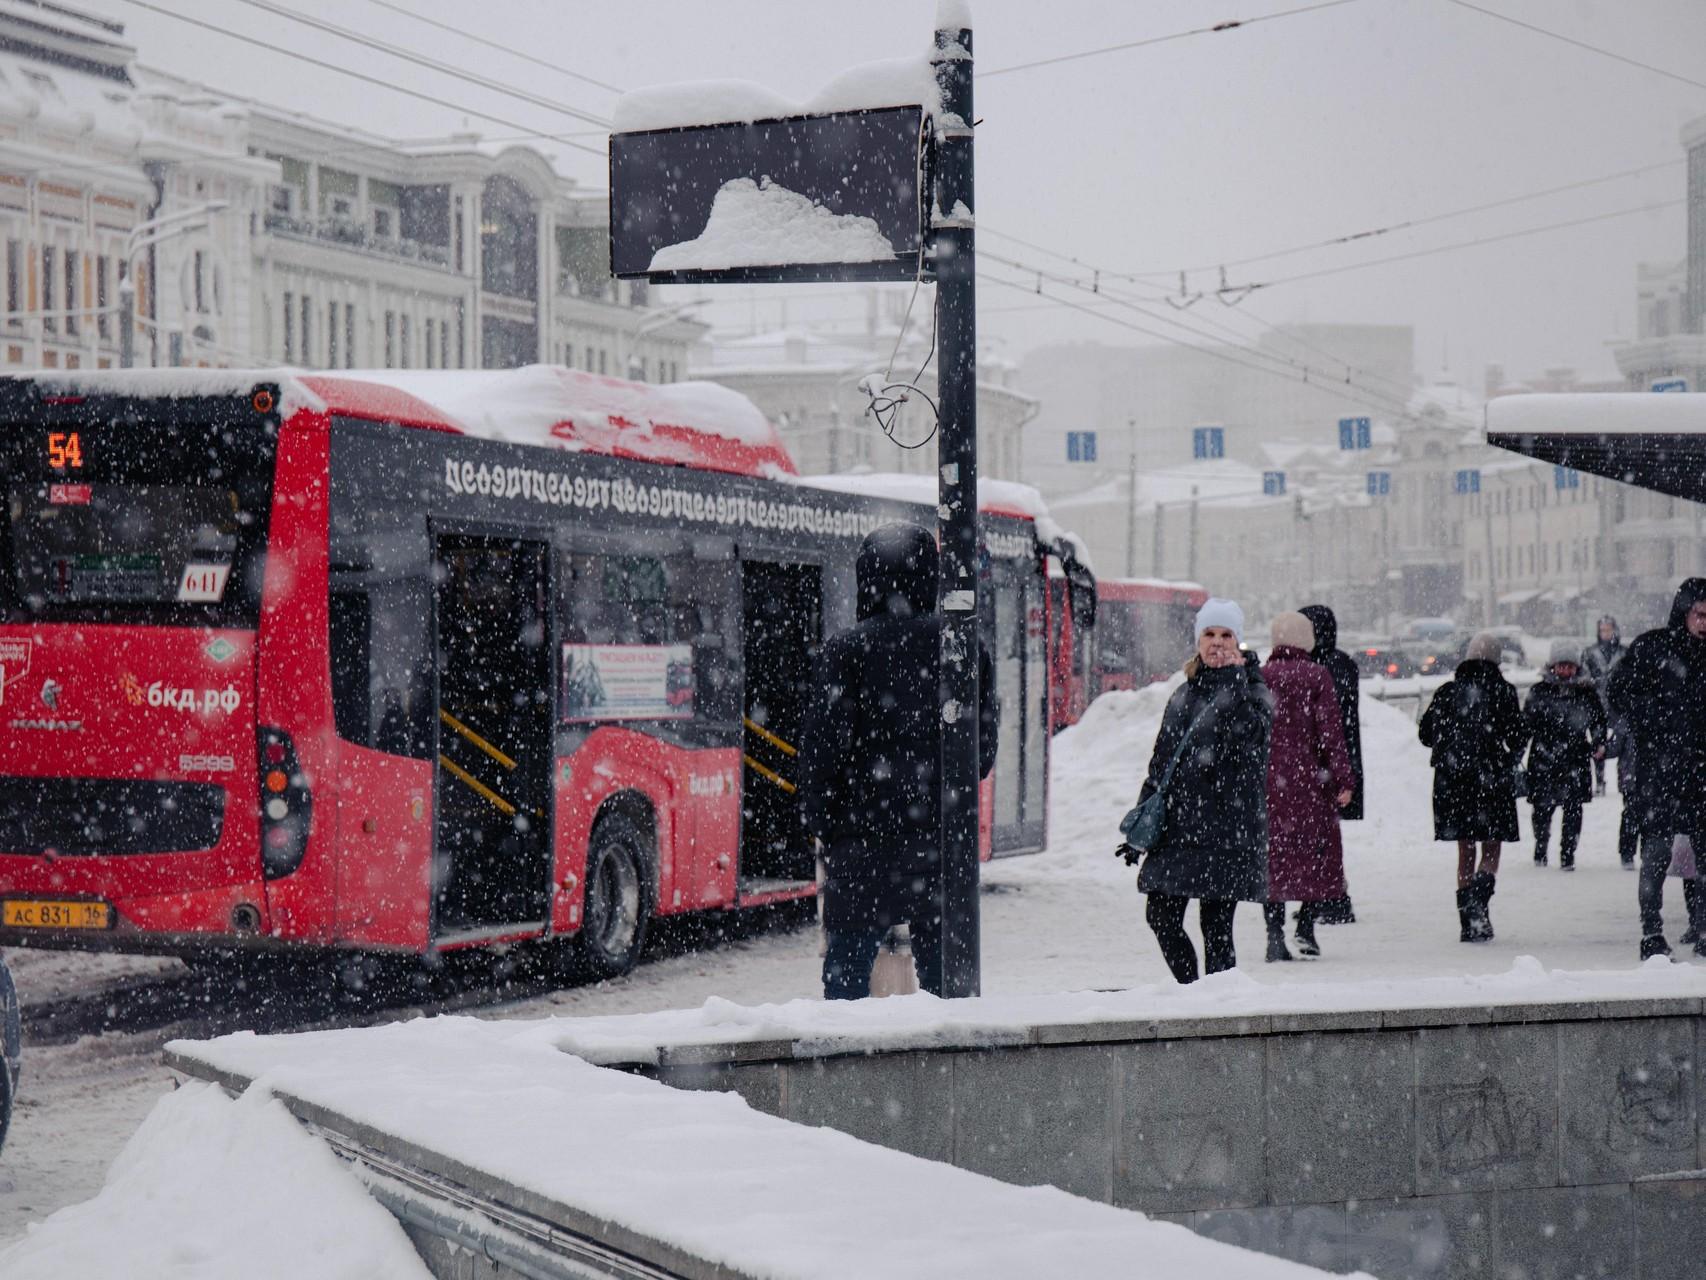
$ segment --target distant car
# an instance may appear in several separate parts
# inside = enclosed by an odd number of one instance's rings
[[[1357,664],[1359,675],[1365,678],[1379,677],[1393,679],[1404,678],[1416,674],[1414,662],[1403,650],[1390,645],[1364,645],[1351,650],[1351,655]]]
[[[1443,675],[1455,670],[1469,637],[1449,618],[1419,618],[1412,622],[1395,645],[1408,656],[1416,673],[1422,675]]]
[[[0,955],[0,1148],[3,1148],[21,1072],[21,1022],[20,1009],[13,980]]]

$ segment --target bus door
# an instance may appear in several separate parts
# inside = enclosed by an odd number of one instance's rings
[[[1044,845],[1048,755],[1049,669],[1045,581],[1032,562],[995,560],[982,614],[982,637],[994,664],[1000,708],[1000,725],[993,785],[991,852],[994,857],[1039,850]]]
[[[815,859],[803,826],[796,783],[798,750],[811,700],[812,665],[823,635],[822,570],[819,565],[743,561],[744,728],[740,889],[743,899],[815,877]]]
[[[549,551],[546,543],[511,538],[442,533],[433,538],[436,589],[437,754],[435,892],[437,941],[518,926],[543,928],[547,918],[550,884],[550,787],[553,734],[549,613]]]

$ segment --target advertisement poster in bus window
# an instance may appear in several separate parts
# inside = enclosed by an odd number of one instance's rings
[[[694,715],[693,651],[691,644],[637,645],[564,644],[563,649],[563,683],[559,713],[564,721],[603,721],[645,719],[688,719]]]

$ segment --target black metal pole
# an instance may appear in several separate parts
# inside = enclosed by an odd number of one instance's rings
[[[934,125],[936,161],[932,244],[937,287],[939,524],[941,554],[939,605],[943,619],[939,699],[944,725],[941,766],[942,995],[949,998],[976,996],[980,991],[979,834],[978,543],[975,280],[973,209],[973,154],[972,33],[969,26],[936,30],[933,62],[943,107]]]

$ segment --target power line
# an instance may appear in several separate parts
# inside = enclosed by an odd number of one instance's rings
[[[985,80],[1025,70],[1166,43],[1207,34],[1215,34],[1247,27],[1262,22],[1285,18],[1332,8],[1351,3],[1356,0],[1321,0],[1323,2],[1245,19],[1233,19],[1194,29],[1055,56],[987,71],[977,70],[973,72],[978,80]]]
[[[1586,225],[1640,213],[1653,212],[1686,204],[1685,197],[1534,227],[1528,228],[1342,266],[1326,268],[1251,284],[1249,289],[1260,289],[1354,271],[1404,261]]]
[[[492,41],[465,29],[456,27],[386,0],[367,0],[371,4],[462,38],[582,82],[610,93],[622,94],[625,90],[564,66],[537,57],[524,51]]]
[[[245,5],[404,61],[496,93],[606,129],[612,125],[610,121],[522,89],[516,88],[318,18],[297,12],[272,0],[239,0]]]
[[[1706,83],[1682,75],[1524,21],[1464,0],[1448,0],[1460,7],[1572,46],[1699,89],[1706,89]]]
[[[124,0],[129,4],[164,17],[170,18],[261,49],[276,56],[282,56],[340,74],[375,87],[493,122],[514,130],[528,132],[528,126],[487,111],[478,110],[451,102],[437,95],[411,89],[398,83],[340,66],[260,39],[224,29],[213,23],[170,10],[147,0]],[[567,135],[535,132],[531,136],[555,142],[605,159],[606,151],[573,141]]]

